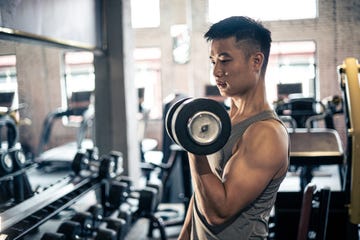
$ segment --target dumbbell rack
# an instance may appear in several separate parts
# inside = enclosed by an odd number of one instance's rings
[[[12,240],[21,239],[29,233],[62,211],[70,206],[87,193],[92,190],[99,189],[105,180],[98,178],[97,173],[92,173],[94,174],[85,177],[69,175],[65,176],[54,184],[48,187],[39,193],[37,193],[32,197],[5,210],[6,211],[0,213],[1,226],[0,239]],[[10,178],[17,174],[19,174],[29,169],[22,169],[22,170],[2,178],[0,180],[4,180],[6,178]]]

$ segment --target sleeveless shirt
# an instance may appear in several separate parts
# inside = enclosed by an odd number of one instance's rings
[[[258,239],[266,239],[268,235],[268,222],[271,210],[274,205],[278,189],[286,174],[278,178],[271,180],[264,190],[253,202],[243,209],[231,219],[220,225],[215,226],[208,224],[206,220],[198,210],[195,198],[194,197],[194,202],[191,231],[191,239],[196,240],[233,240],[237,239],[241,240]],[[220,180],[224,181],[223,176],[224,167],[231,156],[233,147],[249,126],[256,122],[271,119],[275,119],[281,122],[274,111],[268,110],[253,116],[233,126],[231,132],[230,136],[226,144],[222,149],[215,153],[207,156],[211,168]]]

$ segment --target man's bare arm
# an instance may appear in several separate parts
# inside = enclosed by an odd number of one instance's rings
[[[197,156],[189,154],[190,163],[193,179],[196,200],[198,204],[199,209],[210,224],[220,224],[227,220],[257,198],[272,179],[276,176],[280,170],[283,175],[287,168],[287,150],[288,144],[286,130],[271,123],[262,123],[258,124],[244,134],[243,138],[238,144],[233,155],[225,167],[223,182],[212,173],[209,165],[206,156]]]
[[[193,209],[193,197],[194,199],[193,195],[190,200],[189,205],[187,210],[186,215],[183,226],[179,235],[178,240],[188,240],[190,239],[191,227],[191,221]]]

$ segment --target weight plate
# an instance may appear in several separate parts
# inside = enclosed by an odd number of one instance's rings
[[[25,166],[26,162],[26,158],[24,153],[21,148],[13,147],[15,148],[8,149],[8,154],[12,160],[13,162],[13,167],[15,171],[22,169]]]
[[[14,157],[16,164],[19,168],[23,168],[25,166],[26,162],[26,158],[25,153],[20,149],[16,149],[14,153]]]
[[[172,124],[173,132],[173,136],[184,149],[192,153],[200,155],[206,155],[211,154],[221,149],[225,144],[230,136],[231,128],[231,124],[229,116],[224,107],[215,100],[203,98],[198,98],[196,99],[188,100],[181,105],[174,114]],[[200,130],[195,128],[200,127]]]
[[[119,238],[117,238],[117,234],[114,230],[101,227],[102,228],[99,228],[96,235],[95,240],[115,240]]]
[[[183,98],[174,103],[170,108],[167,113],[165,119],[165,126],[167,133],[171,139],[175,142],[176,142],[173,137],[172,132],[172,118],[176,110],[182,103],[191,98]]]
[[[69,220],[80,223],[81,227],[81,235],[83,236],[88,236],[92,229],[94,229],[93,222],[93,216],[88,212],[78,212]]]
[[[179,105],[175,110],[171,119],[171,124],[170,131],[173,138],[174,142],[181,146],[181,143],[180,143],[177,135],[176,134],[175,126],[176,126],[177,119],[179,114],[182,110],[185,105],[194,100],[194,98],[188,98]]]
[[[60,233],[55,233],[47,232],[42,236],[41,240],[66,240],[66,238],[64,234]]]
[[[80,223],[68,220],[61,223],[57,231],[57,233],[61,233],[65,235],[66,237],[66,239],[80,239],[81,231],[81,225]]]
[[[98,172],[100,180],[101,179],[112,178],[115,174],[115,163],[113,158],[108,156],[103,156],[101,160],[100,161],[100,166]]]
[[[89,160],[86,155],[85,152],[81,151],[78,151],[75,156],[72,162],[72,163],[71,167],[75,174],[79,174],[81,170],[83,170],[87,168],[89,164]]]
[[[9,173],[13,170],[14,166],[13,167],[13,162],[9,154],[10,153],[4,152],[0,152],[0,175],[5,175]]]
[[[214,114],[214,113],[206,111],[202,111],[197,113],[191,118],[190,118],[187,126],[189,133],[189,134],[193,141],[200,145],[208,145],[212,143],[218,138],[221,133],[222,128],[222,124],[219,117]]]

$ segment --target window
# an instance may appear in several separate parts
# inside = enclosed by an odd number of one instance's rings
[[[68,108],[86,109],[89,105],[95,89],[95,76],[93,62],[93,53],[89,52],[67,52],[64,56],[64,66],[65,73],[64,82],[62,88],[62,105],[65,109]],[[64,124],[71,125],[77,125],[83,118],[79,116],[72,116],[68,119],[64,119]]]
[[[301,87],[301,94],[305,97],[316,97],[316,69],[315,60],[316,44],[312,41],[298,41],[294,42],[274,42],[272,43],[270,56],[266,76],[266,83],[269,102],[274,102],[278,100],[280,93],[277,91],[281,89],[281,84],[288,84],[287,87],[291,87],[293,89],[288,89],[289,93],[293,93],[290,91],[300,92],[299,90],[295,91]]]
[[[8,108],[11,107],[16,108],[18,105],[18,97],[16,69],[16,56],[14,55],[4,55],[0,57],[0,97],[0,107],[4,107]]]
[[[160,63],[161,54],[161,50],[158,48],[136,48],[134,52],[135,66],[136,70],[135,75],[135,85],[138,90],[139,94],[139,111],[148,113],[148,117],[154,119],[158,119],[162,117],[162,102],[161,85]]]
[[[159,27],[160,23],[160,9],[159,0],[131,0],[131,15],[132,27],[135,28],[150,28]]]
[[[179,24],[177,25],[172,25],[170,31],[172,39],[173,44],[173,48],[172,53],[174,62],[180,64],[184,64],[190,61],[190,33],[187,25],[183,24]]]
[[[246,16],[263,21],[280,20],[309,19],[317,17],[317,0],[271,0],[273,1],[265,0],[256,0],[252,1],[244,0],[209,0],[209,22],[216,22],[227,17],[235,15],[242,15]]]

